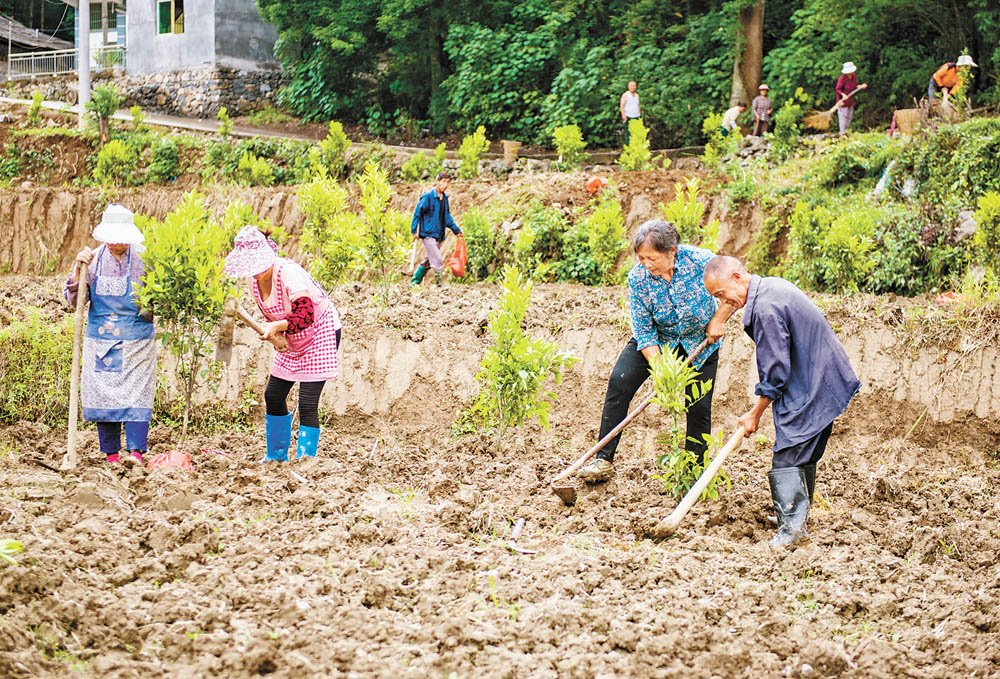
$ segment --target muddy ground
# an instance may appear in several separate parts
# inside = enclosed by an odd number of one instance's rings
[[[918,401],[869,386],[838,421],[819,472],[808,545],[777,555],[766,548],[770,425],[728,459],[731,488],[719,501],[697,504],[675,537],[656,541],[648,531],[676,505],[654,479],[652,438],[662,422],[656,412],[645,413],[623,439],[614,481],[581,491],[577,506],[566,508],[547,490],[546,482],[585,449],[596,433],[604,378],[628,332],[616,316],[622,290],[557,285],[538,288],[529,316],[528,331],[561,339],[586,331],[603,332],[559,391],[550,433],[531,425],[509,437],[501,454],[487,432],[452,437],[451,421],[468,400],[469,378],[456,374],[451,393],[448,378],[415,371],[395,399],[381,399],[387,384],[371,378],[374,407],[354,405],[361,367],[387,351],[382,332],[442,357],[435,374],[478,360],[489,339],[477,331],[479,315],[495,301],[496,287],[478,284],[404,297],[380,318],[357,287],[339,291],[347,325],[343,384],[331,391],[349,405],[326,409],[319,459],[262,467],[263,431],[198,433],[189,444],[195,473],[101,463],[93,430],[82,433],[82,464],[75,472],[53,473],[31,460],[59,461],[66,433],[25,422],[0,430],[0,537],[23,541],[17,565],[0,565],[0,676],[21,677],[640,677],[988,677],[1000,674],[1000,542],[998,437],[994,423],[964,413],[937,424]],[[727,427],[749,404],[745,384],[722,392],[715,402],[715,427]],[[872,303],[829,311],[852,343],[870,327]],[[10,278],[18,284],[5,303],[43,306],[58,287],[54,278],[32,285]],[[504,545],[518,516],[528,521],[519,543],[537,554],[515,554]],[[175,446],[177,432],[160,425],[151,434],[153,453]],[[720,380],[744,380],[746,358],[720,372]],[[722,363],[742,357],[735,337],[730,337]],[[940,351],[914,341],[904,352]]]

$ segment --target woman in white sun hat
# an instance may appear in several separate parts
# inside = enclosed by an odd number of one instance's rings
[[[338,347],[340,342],[341,324],[338,312],[327,295],[307,272],[294,261],[278,256],[268,238],[254,225],[243,228],[236,236],[233,249],[226,258],[225,271],[230,277],[248,279],[250,293],[267,320],[260,340],[269,342],[280,333],[284,333],[288,343],[287,351],[276,352],[265,393],[266,460],[287,461],[291,437],[292,414],[287,410],[287,397],[294,383],[299,382],[299,426],[297,440],[297,457],[316,456],[320,431],[318,404],[325,382],[338,376]]]
[[[127,452],[140,463],[146,450],[156,384],[157,346],[151,312],[139,309],[137,297],[145,271],[142,255],[144,237],[135,224],[133,213],[121,205],[113,204],[106,209],[92,237],[103,244],[94,250],[85,247],[75,256],[78,263],[87,265],[87,290],[90,304],[82,357],[81,399],[84,419],[97,423],[100,448],[109,463],[119,462],[122,428],[124,423]],[[75,270],[65,282],[64,297],[73,306],[80,291]]]
[[[835,91],[837,99],[839,130],[841,135],[846,133],[853,119],[854,108],[856,103],[853,94],[856,90],[866,89],[868,83],[858,84],[856,72],[857,68],[853,62],[849,61],[843,64],[842,71],[835,85]]]

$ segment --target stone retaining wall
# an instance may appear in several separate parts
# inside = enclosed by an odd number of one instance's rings
[[[240,70],[223,67],[165,73],[138,75],[128,75],[118,72],[95,74],[93,87],[113,83],[126,97],[125,106],[139,105],[145,112],[213,119],[221,106],[225,106],[230,116],[246,115],[273,103],[276,91],[288,81],[280,70]],[[77,81],[75,76],[58,76],[26,80],[9,81],[0,86],[0,93],[10,97],[30,99],[35,90],[40,90],[45,99],[75,103],[77,99]]]

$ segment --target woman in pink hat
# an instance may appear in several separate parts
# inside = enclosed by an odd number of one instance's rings
[[[236,236],[233,249],[226,258],[225,272],[232,277],[249,279],[249,291],[267,320],[261,339],[269,342],[283,332],[288,343],[287,351],[276,352],[265,393],[266,413],[266,460],[287,461],[291,437],[292,416],[287,407],[287,396],[295,382],[299,382],[299,425],[296,457],[316,456],[320,431],[318,404],[325,382],[338,376],[338,350],[341,333],[341,324],[338,312],[327,295],[302,267],[290,259],[278,257],[271,241],[254,225],[242,229]]]
[[[135,225],[133,213],[121,205],[113,204],[106,209],[92,237],[103,244],[95,250],[84,247],[76,256],[77,263],[88,266],[82,294],[89,295],[89,307],[82,359],[81,399],[84,420],[96,422],[100,449],[111,464],[119,461],[123,424],[128,454],[125,459],[141,461],[146,449],[156,385],[157,346],[151,312],[139,309],[137,298],[145,271],[143,259],[143,235]],[[70,306],[75,305],[81,282],[75,272],[65,282],[64,295]]]

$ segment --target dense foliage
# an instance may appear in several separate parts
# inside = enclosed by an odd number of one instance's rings
[[[654,147],[701,142],[700,123],[708,113],[728,108],[734,57],[739,49],[737,10],[749,0],[596,0],[587,4],[571,0],[502,0],[486,3],[458,0],[447,4],[434,0],[256,0],[263,14],[279,30],[278,55],[294,76],[282,99],[300,115],[319,120],[338,118],[365,123],[383,135],[417,120],[437,131],[452,127],[468,133],[483,124],[490,138],[506,137],[548,143],[555,128],[576,123],[590,146],[622,143],[618,99],[630,80],[638,81],[644,115]],[[857,114],[868,121],[887,121],[892,108],[906,107],[925,92],[930,75],[942,62],[954,60],[966,47],[979,65],[975,96],[980,101],[1000,101],[1000,5],[990,0],[770,0],[764,15],[764,79],[771,85],[775,102],[784,102],[801,86],[821,109],[834,104],[833,87],[843,61],[855,61],[861,81],[870,83]]]

